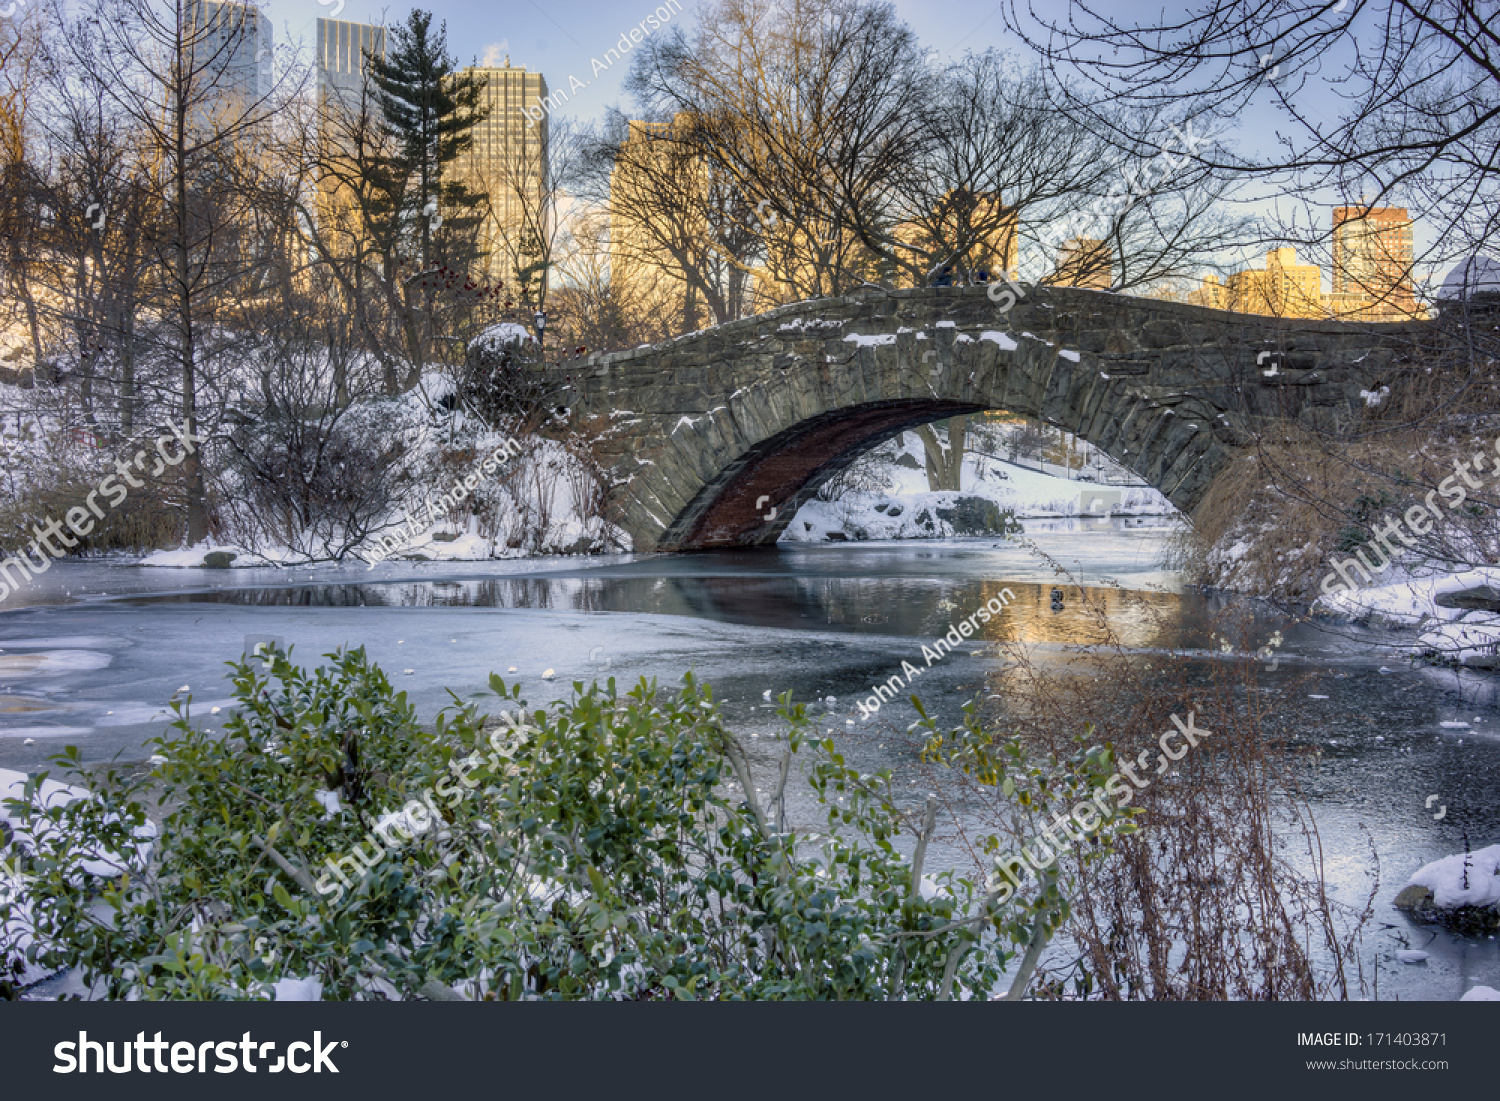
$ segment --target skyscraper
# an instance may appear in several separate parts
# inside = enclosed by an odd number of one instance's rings
[[[355,193],[348,181],[358,178],[357,151],[363,145],[367,154],[375,151],[373,131],[380,117],[378,105],[366,88],[369,58],[385,58],[387,32],[383,26],[321,18],[317,19],[315,60],[318,139],[320,163],[316,206],[319,235],[323,250],[332,255],[357,255],[368,228],[356,211]]]
[[[637,308],[668,321],[675,332],[695,330],[700,307],[696,288],[685,274],[680,256],[711,241],[710,229],[685,191],[703,183],[694,154],[674,141],[675,132],[690,129],[692,117],[679,113],[672,123],[630,120],[610,180],[610,281],[620,294],[627,294]],[[778,223],[773,212],[765,232],[773,232]],[[675,250],[663,242],[676,243]]]
[[[319,18],[316,27],[316,77],[317,99],[321,117],[326,117],[325,111],[336,105],[349,112],[358,113],[370,55],[384,60],[386,48],[386,32],[384,27],[347,21]]]
[[[545,254],[545,242],[553,229],[549,187],[548,117],[535,121],[523,114],[523,107],[547,96],[547,84],[542,74],[511,66],[508,56],[504,66],[482,66],[464,70],[484,83],[479,105],[483,118],[472,129],[473,146],[454,161],[454,171],[475,191],[488,196],[488,207],[479,228],[479,253],[487,256],[488,277],[514,287],[518,273],[540,262]]]
[[[1377,208],[1363,205],[1336,207],[1333,212],[1333,293],[1329,302],[1334,316],[1344,320],[1393,321],[1426,316],[1415,301],[1412,273],[1413,261],[1412,223],[1406,208]]]
[[[191,68],[204,74],[200,81],[211,86],[206,96],[216,110],[242,110],[269,92],[272,84],[272,22],[252,4],[217,0],[193,0],[187,7],[188,52]]]

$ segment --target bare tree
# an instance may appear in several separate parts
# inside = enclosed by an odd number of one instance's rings
[[[42,86],[51,93],[37,126],[51,151],[48,175],[43,185],[44,201],[53,215],[46,230],[33,241],[33,262],[51,320],[50,355],[68,363],[82,422],[95,431],[130,436],[143,409],[159,408],[161,357],[153,354],[160,336],[148,308],[159,301],[160,272],[154,266],[152,242],[161,236],[164,209],[159,189],[153,186],[153,164],[142,156],[142,135],[99,80],[75,77],[65,66],[56,66]],[[92,24],[79,20],[60,29],[75,50],[91,51],[100,34]]]
[[[45,355],[41,319],[30,270],[35,254],[26,246],[41,234],[42,221],[37,169],[30,145],[29,109],[35,100],[34,90],[46,69],[43,38],[44,25],[40,9],[28,9],[0,22],[0,243],[0,287],[6,299],[20,306],[20,318],[31,344],[33,366]],[[19,365],[19,356],[7,347],[0,349]],[[0,322],[8,328],[14,317],[3,316]]]
[[[879,276],[878,254],[871,251],[871,224],[880,235],[891,229],[881,202],[888,179],[917,152],[925,96],[925,54],[891,7],[832,0],[755,4],[727,0],[706,11],[691,42],[681,30],[652,40],[638,57],[627,86],[653,117],[680,119],[675,137],[686,149],[679,155],[720,186],[701,191],[700,217],[721,228],[719,252],[736,265],[755,265],[763,303],[839,293]]]
[[[85,21],[99,32],[64,37],[75,69],[95,79],[138,136],[139,152],[149,169],[144,185],[163,215],[146,243],[156,272],[154,307],[168,323],[166,334],[176,366],[176,413],[188,435],[207,436],[200,399],[207,375],[223,366],[220,308],[252,277],[265,258],[246,229],[259,178],[255,144],[270,125],[279,84],[260,87],[260,59],[251,62],[257,75],[252,79],[245,64],[247,43],[257,41],[259,11],[249,7],[213,8],[187,0],[98,0]],[[188,542],[198,543],[209,535],[210,517],[203,448],[196,448],[182,464]]]
[[[633,278],[627,267],[612,270],[608,212],[596,209],[574,213],[568,220],[557,254],[558,284],[549,292],[549,301],[555,303],[558,313],[572,319],[578,344],[597,351],[621,350],[666,339],[676,332],[675,319],[662,316],[649,308],[650,288]]]
[[[752,209],[712,157],[705,154],[699,127],[691,116],[629,121],[617,113],[611,115],[602,133],[592,138],[582,181],[586,197],[610,210],[610,279],[627,283],[658,310],[669,309],[678,314],[673,333],[695,331],[705,313],[713,324],[731,320],[746,313],[747,272],[756,233],[745,224]]]
[[[1261,149],[1206,142],[1187,152],[1195,165],[1221,178],[1260,181],[1283,201],[1300,200],[1303,213],[1334,202],[1373,206],[1400,204],[1421,211],[1431,245],[1414,253],[1408,274],[1417,275],[1422,265],[1459,261],[1500,234],[1500,37],[1491,5],[1470,0],[1205,0],[1197,9],[1171,21],[1119,19],[1083,3],[1072,3],[1064,20],[1011,1],[1007,20],[1053,67],[1080,80],[1058,81],[1054,90],[1060,109],[1085,120],[1127,155],[1143,153],[1139,136],[1114,125],[1106,108],[1120,105],[1183,112],[1205,130],[1260,108],[1278,114],[1277,142]],[[1297,220],[1297,204],[1274,219],[1266,238],[1325,247],[1332,233],[1320,216]]]
[[[794,299],[849,292],[867,283],[921,285],[1017,277],[1137,291],[1196,274],[1224,247],[1253,236],[1245,221],[1224,215],[1225,181],[1187,159],[1161,155],[1176,133],[1171,116],[1159,106],[1103,107],[1108,127],[1056,110],[1055,80],[992,51],[937,65],[889,4],[841,0],[722,0],[706,10],[698,28],[653,38],[638,55],[627,86],[656,125],[641,124],[621,151],[643,148],[624,187],[618,170],[609,202],[654,233],[655,261],[702,273],[718,258],[755,275],[758,307]],[[955,486],[963,454],[949,455],[931,432],[923,435],[937,484]],[[1137,151],[1156,145],[1147,161],[1124,156],[1110,140],[1115,132],[1132,134]],[[733,315],[702,278],[696,281],[719,321]],[[748,240],[730,234],[747,226],[754,231]]]

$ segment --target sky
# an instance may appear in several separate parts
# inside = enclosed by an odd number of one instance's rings
[[[629,106],[620,91],[630,57],[594,76],[592,60],[618,44],[622,34],[639,25],[662,4],[659,0],[508,0],[502,5],[489,0],[428,0],[423,6],[447,26],[449,49],[461,64],[482,63],[502,64],[508,53],[512,64],[543,73],[552,89],[567,87],[570,74],[590,85],[559,112],[587,120],[601,118],[609,105]],[[1005,34],[1000,5],[943,5],[915,0],[899,0],[894,7],[923,43],[950,57],[994,46],[1018,50],[1019,43]],[[276,45],[303,40],[310,54],[317,19],[321,17],[366,22],[400,23],[415,4],[394,4],[360,0],[269,0],[258,6],[272,19]],[[699,0],[675,0],[681,10],[672,12],[668,26],[691,26]]]
[[[586,121],[602,119],[608,107],[633,108],[620,88],[629,70],[630,54],[596,75],[593,62],[619,43],[623,35],[666,6],[649,0],[510,0],[502,5],[490,0],[424,0],[438,22],[446,22],[449,51],[462,64],[512,64],[543,73],[551,90],[570,88],[570,77],[587,86],[556,113]],[[943,58],[956,59],[966,52],[999,47],[1025,62],[1028,48],[1005,27],[1003,5],[982,0],[976,5],[936,3],[931,0],[894,0],[897,13],[915,31],[920,42]],[[318,17],[391,24],[403,21],[414,4],[379,0],[267,0],[259,6],[272,19],[278,52],[288,43],[303,43],[303,59],[310,59]],[[1278,112],[1270,109],[1244,111],[1237,120],[1233,140],[1248,150],[1273,148]],[[1138,0],[1093,0],[1094,10],[1123,19],[1148,21],[1162,16],[1155,7],[1143,7]],[[675,0],[681,10],[670,11],[666,27],[682,26],[691,31],[700,0]],[[1313,83],[1298,98],[1300,107],[1317,117],[1332,100]],[[1264,258],[1258,249],[1227,260],[1263,266]],[[1065,0],[1040,4],[1042,11],[1057,18],[1065,15]],[[1331,198],[1327,206],[1312,212],[1322,229],[1331,224]],[[1198,7],[1190,0],[1164,5],[1168,16]],[[1319,59],[1323,78],[1342,68],[1337,59]],[[1270,203],[1256,201],[1246,209],[1256,213],[1270,213]],[[1419,255],[1425,242],[1420,218],[1415,228]]]

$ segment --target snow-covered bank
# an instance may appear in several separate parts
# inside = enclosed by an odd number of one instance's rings
[[[1500,567],[1484,567],[1351,590],[1339,590],[1319,597],[1313,606],[1313,613],[1392,629],[1417,629],[1420,633],[1410,649],[1413,656],[1442,663],[1490,668],[1500,667]]]
[[[526,451],[515,459],[509,475],[474,487],[475,508],[464,516],[428,508],[427,502],[452,489],[452,475],[442,473],[441,446],[435,442],[425,445],[432,453],[422,465],[433,472],[406,501],[373,526],[373,535],[344,555],[345,561],[374,563],[382,559],[378,535],[391,532],[400,547],[385,559],[421,562],[477,561],[559,555],[630,552],[633,540],[622,530],[590,512],[591,473],[580,467],[579,460],[555,441],[533,438],[522,441]],[[167,568],[248,568],[303,565],[333,560],[335,547],[260,544],[253,548],[240,543],[210,541],[191,547],[150,552],[139,559],[139,565]]]
[[[1424,865],[1413,875],[1395,901],[1396,907],[1412,912],[1420,917],[1465,930],[1481,932],[1500,929],[1500,844],[1477,850],[1451,855]]]
[[[923,467],[923,447],[913,434],[907,434],[901,444],[888,445],[863,462],[860,480],[832,501],[815,498],[802,505],[782,536],[782,542],[942,538],[1004,531],[1003,512],[1008,509],[1016,518],[1065,517],[1084,515],[1176,515],[1175,507],[1151,487],[1113,486],[1090,480],[1074,480],[1029,470],[990,455],[969,453],[963,462],[962,491],[930,491]]]
[[[229,386],[229,410],[215,421],[199,420],[194,430],[205,458],[199,522],[212,536],[187,547],[182,470],[159,463],[147,474],[155,428],[134,435],[74,428],[66,390],[0,388],[0,545],[8,555],[24,548],[37,521],[65,517],[78,538],[57,536],[75,554],[110,557],[156,567],[254,568],[393,556],[418,561],[474,561],[492,558],[629,551],[631,539],[601,516],[603,475],[590,440],[521,383],[517,392],[475,394],[488,375],[460,366],[423,370],[415,386],[395,396],[367,385],[353,401],[272,400],[255,381],[269,366],[248,353]],[[488,330],[478,344],[515,344],[528,337],[513,323]],[[326,382],[333,368],[314,350],[310,373]],[[155,424],[154,413],[139,410],[138,424]]]

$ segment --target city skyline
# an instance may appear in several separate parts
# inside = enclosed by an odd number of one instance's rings
[[[1323,291],[1323,269],[1318,265],[1298,263],[1294,246],[1278,246],[1267,251],[1264,268],[1247,267],[1230,273],[1225,280],[1210,272],[1186,298],[1190,303],[1228,311],[1294,318],[1330,318],[1349,321],[1385,322],[1426,318],[1427,312],[1417,301],[1413,277],[1412,219],[1407,208],[1362,205],[1333,207],[1331,290]]]
[[[1193,300],[1224,303],[1224,307],[1300,316],[1330,315],[1355,320],[1385,320],[1399,316],[1422,316],[1413,287],[1413,225],[1403,208],[1336,206],[1330,293],[1321,289],[1321,270],[1295,261],[1295,254],[1273,249],[1264,267],[1233,272],[1224,284],[1210,277],[1188,295]],[[522,225],[544,206],[542,182],[547,176],[548,115],[536,123],[525,108],[549,97],[545,73],[513,62],[507,53],[502,62],[464,67],[494,85],[484,93],[490,118],[476,126],[474,148],[461,157],[463,179],[487,197],[489,209],[482,217],[481,250],[489,257],[487,274],[493,279],[513,275],[522,258],[517,236],[540,228]],[[275,45],[270,19],[261,9],[231,0],[194,0],[190,10],[199,25],[222,26],[217,41],[230,41],[224,65],[226,87],[247,95],[260,95],[269,89]],[[315,22],[314,84],[322,115],[335,102],[348,104],[359,88],[356,58],[368,51],[383,53],[386,31],[382,25],[319,17]],[[1101,271],[1081,281],[1068,275],[1063,242],[1048,281],[1103,286],[1109,281]],[[253,25],[241,32],[234,27],[254,12]],[[1308,272],[1318,271],[1319,290],[1313,292]],[[328,209],[328,199],[320,196],[319,210]],[[486,46],[487,62],[496,47]],[[1007,249],[1007,271],[1014,254]],[[1374,231],[1357,228],[1374,223]]]

